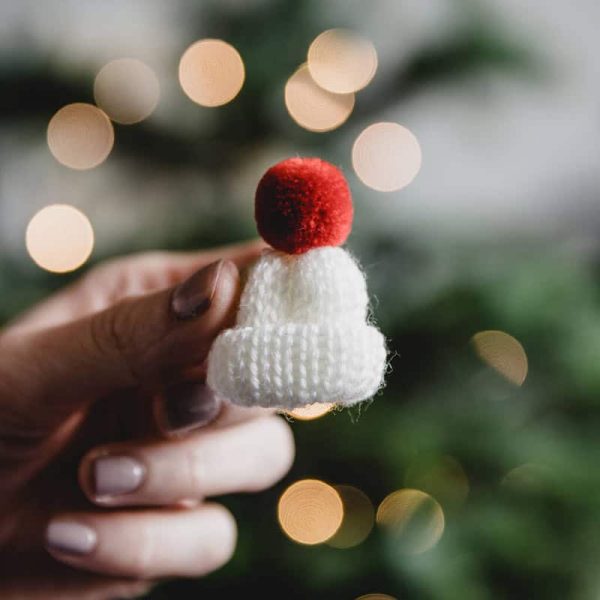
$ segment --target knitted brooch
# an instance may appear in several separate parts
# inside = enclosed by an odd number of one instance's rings
[[[259,234],[274,248],[264,252],[250,270],[241,298],[235,326],[220,333],[209,353],[207,383],[217,394],[239,405],[292,409],[317,402],[348,406],[372,397],[382,384],[386,363],[385,337],[368,321],[368,296],[364,275],[355,260],[341,247],[351,231],[353,212],[350,190],[344,176],[338,168],[318,158],[290,158],[270,168],[260,181],[256,192],[255,217]]]

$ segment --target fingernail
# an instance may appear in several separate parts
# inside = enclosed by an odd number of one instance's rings
[[[79,523],[71,521],[53,521],[48,526],[46,532],[46,543],[49,549],[64,553],[76,555],[86,555],[92,552],[96,546],[97,542],[97,536],[95,531],[89,527]]]
[[[207,385],[203,384],[185,382],[171,387],[164,393],[164,413],[166,429],[173,433],[181,433],[201,427],[213,421],[219,414],[221,407],[221,401]]]
[[[210,306],[217,287],[222,268],[226,261],[220,260],[205,267],[177,286],[174,291],[171,301],[171,308],[178,319],[191,319],[196,317],[205,312]]]
[[[115,496],[130,493],[139,488],[145,478],[146,472],[145,466],[138,461],[132,458],[124,456],[105,456],[97,458],[94,462],[92,468],[94,489],[97,496]]]

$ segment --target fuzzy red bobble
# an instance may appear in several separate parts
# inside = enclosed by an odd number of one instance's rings
[[[341,171],[333,165],[318,158],[291,158],[276,164],[267,171],[258,184],[255,202],[255,217],[258,230],[263,239],[273,247],[289,254],[300,254],[317,247],[342,245],[352,229],[353,209],[349,187]]]

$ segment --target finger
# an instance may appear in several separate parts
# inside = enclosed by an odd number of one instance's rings
[[[225,429],[206,429],[184,440],[143,443],[130,442],[96,448],[85,457],[80,468],[80,481],[82,489],[92,501],[105,506],[155,505],[173,505],[183,500],[196,499],[237,492],[255,492],[271,486],[286,474],[293,461],[294,445],[291,431],[287,423],[278,416],[251,420]]]
[[[260,237],[252,240],[240,243],[214,248],[209,250],[205,250],[200,253],[196,252],[190,252],[170,253],[171,267],[172,271],[181,278],[186,277],[199,268],[221,258],[233,261],[240,270],[244,269],[254,262],[268,246]]]
[[[239,278],[236,266],[230,261],[219,261],[204,268],[176,287],[138,298],[127,299],[108,309],[68,324],[15,338],[0,339],[7,346],[2,354],[10,358],[0,366],[0,382],[10,386],[14,396],[21,400],[20,413],[31,411],[32,417],[42,414],[60,422],[72,411],[81,407],[91,398],[106,395],[113,391],[131,387],[140,387],[150,392],[186,378],[203,363],[213,340],[220,330],[232,322],[239,296]]]
[[[172,576],[202,576],[222,566],[233,554],[236,538],[236,527],[234,519],[223,506],[212,504],[206,504],[197,508],[134,512],[68,513],[56,516],[49,524],[46,531],[46,544],[48,550],[54,558],[75,567],[112,575],[145,578]]]
[[[251,418],[273,414],[273,410],[259,408],[239,407],[224,401],[215,394],[206,384],[193,381],[186,381],[174,385],[168,388],[154,399],[154,416],[159,432],[168,437],[182,437],[208,424],[216,421],[218,426],[228,425]]]
[[[232,260],[240,270],[245,268],[257,259],[261,253],[267,246],[261,239],[255,239],[250,241],[201,251],[187,252],[145,252],[106,262],[93,269],[78,281],[56,293],[47,300],[19,317],[16,321],[12,322],[10,329],[20,333],[37,328],[54,326],[101,310],[126,297],[148,294],[171,286],[190,276],[196,271],[220,259]]]
[[[148,593],[155,584],[151,581],[126,578],[110,578],[102,575],[83,572],[58,563],[47,555],[43,557],[28,557],[25,561],[21,555],[11,560],[5,560],[1,570],[0,583],[0,599],[5,600],[98,600],[138,598]]]

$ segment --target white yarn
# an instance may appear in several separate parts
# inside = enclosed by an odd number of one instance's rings
[[[290,255],[275,251],[266,251],[252,268],[241,298],[235,327],[224,331],[216,338],[209,355],[207,383],[217,394],[239,405],[273,407],[289,409],[317,402],[351,405],[371,397],[382,384],[386,361],[385,343],[382,334],[367,322],[368,295],[363,274],[353,258],[340,247],[315,248],[301,255]]]

